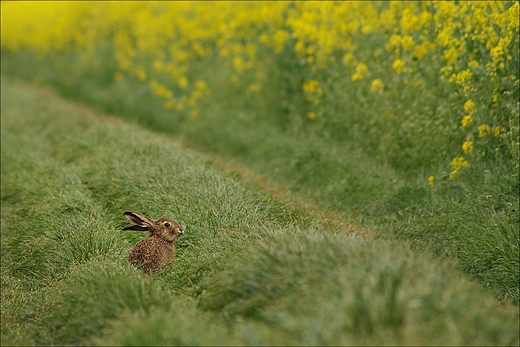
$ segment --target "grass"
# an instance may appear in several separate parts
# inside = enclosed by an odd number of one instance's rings
[[[344,160],[342,168],[349,168],[364,156],[355,146],[349,155],[333,156],[322,143],[310,149],[293,138],[270,133],[272,141],[258,147],[245,134],[232,136],[219,127],[215,135],[229,135],[228,140],[245,142],[239,164],[269,177],[263,184],[286,183],[293,194],[272,194],[234,172],[222,169],[222,156],[201,155],[183,146],[198,140],[185,138],[182,144],[168,135],[179,133],[164,127],[160,133],[107,116],[62,99],[46,89],[36,89],[2,77],[2,344],[156,345],[167,344],[427,344],[518,345],[518,310],[499,306],[495,298],[465,273],[474,270],[479,281],[493,288],[517,288],[518,283],[499,282],[517,275],[507,263],[518,250],[511,238],[515,215],[507,200],[500,211],[495,208],[499,197],[482,201],[490,206],[469,223],[486,243],[472,244],[455,221],[427,215],[429,206],[443,212],[454,207],[437,199],[427,190],[406,190],[391,169],[382,168],[379,176],[374,173],[377,162],[368,158],[343,178],[352,182],[364,171],[365,175],[345,193],[355,197],[347,212],[360,220],[374,218],[370,228],[350,224],[323,209],[343,200],[333,200],[335,185],[334,157]],[[169,216],[187,226],[186,235],[177,241],[178,256],[175,268],[149,277],[131,268],[126,261],[127,253],[143,234],[122,231],[125,210],[135,210],[154,217]],[[463,215],[470,203],[454,194],[451,200]],[[436,240],[427,240],[425,233],[446,228],[456,231],[449,236],[438,231]],[[389,224],[382,224],[374,211],[385,206]],[[381,201],[356,212],[370,197]],[[487,224],[495,225],[501,236],[488,231]],[[280,165],[289,154],[294,161],[288,166]],[[486,270],[491,260],[500,265]],[[466,268],[480,258],[483,264]],[[273,158],[260,161],[268,153],[273,153]],[[391,225],[388,233],[380,225]],[[456,255],[445,260],[445,252]],[[361,194],[369,186],[371,193]],[[493,211],[495,219],[486,218]]]
[[[92,75],[93,66],[81,63],[80,57],[52,55],[43,57],[47,69],[38,69],[34,56],[23,51],[14,56],[4,54],[3,63],[5,72],[30,80],[35,78],[53,86],[63,95],[109,113],[114,112],[124,119],[180,141],[186,146],[207,154],[206,160],[210,163],[237,173],[252,172],[260,186],[270,187],[314,210],[324,211],[369,228],[376,228],[379,235],[395,238],[417,249],[432,251],[442,257],[456,257],[462,270],[470,274],[484,286],[491,288],[500,302],[518,305],[520,296],[518,206],[518,165],[499,145],[492,151],[474,153],[471,166],[456,179],[448,179],[450,157],[420,143],[409,143],[404,146],[415,154],[397,153],[400,147],[392,147],[393,155],[400,163],[387,158],[390,149],[381,149],[378,143],[371,140],[379,126],[359,123],[373,112],[385,112],[378,103],[371,112],[363,108],[373,100],[360,90],[355,93],[361,105],[351,104],[340,106],[337,117],[348,111],[353,117],[352,127],[333,125],[324,127],[293,117],[284,118],[283,106],[269,101],[278,99],[277,90],[263,90],[261,96],[253,98],[229,81],[229,72],[222,66],[201,69],[199,77],[219,87],[201,105],[203,116],[191,118],[164,110],[162,105],[142,83],[130,79],[109,83],[102,71]],[[445,146],[458,142],[462,134],[458,123],[449,125],[434,119],[422,107],[431,107],[418,102],[419,93],[409,86],[395,103],[410,117],[417,112],[426,124],[407,123],[401,130],[419,137],[433,136]],[[439,111],[444,114],[455,106],[454,101],[436,89]],[[429,132],[430,126],[446,130],[442,136],[415,134],[414,124],[422,131]],[[433,189],[426,186],[430,172],[441,172]],[[431,157],[432,164],[421,166],[412,158]],[[73,72],[65,77],[51,66],[67,67]],[[283,81],[274,68],[273,79]],[[286,102],[298,104],[297,96]]]

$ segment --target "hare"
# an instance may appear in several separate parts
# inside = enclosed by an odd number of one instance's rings
[[[128,259],[131,264],[139,268],[142,268],[147,275],[153,272],[175,259],[175,249],[173,241],[184,233],[184,231],[179,223],[173,219],[161,218],[157,220],[153,220],[141,214],[133,212],[125,212],[123,215],[133,223],[124,227],[123,230],[149,231],[150,235],[146,238],[138,242],[131,251]]]

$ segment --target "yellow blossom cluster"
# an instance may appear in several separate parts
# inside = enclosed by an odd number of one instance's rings
[[[323,93],[323,91],[319,84],[320,83],[316,80],[310,80],[303,83],[302,88],[306,96],[306,100],[313,102],[314,104],[318,104],[319,102],[319,98]]]
[[[382,94],[384,89],[384,84],[382,80],[378,78],[377,78],[373,80],[370,86],[371,93],[372,92],[376,94]]]
[[[101,37],[111,37],[115,46],[115,54],[122,72],[134,74],[143,81],[150,78],[151,70],[168,73],[172,79],[186,78],[190,61],[215,54],[228,59],[240,79],[240,73],[262,66],[257,53],[264,46],[277,54],[288,48],[292,49],[303,66],[315,72],[320,68],[328,68],[336,53],[340,53],[355,65],[355,71],[351,76],[352,81],[362,80],[369,69],[368,62],[358,61],[356,50],[359,40],[376,32],[388,36],[386,48],[394,57],[390,63],[396,73],[415,71],[418,60],[440,48],[444,63],[442,76],[470,91],[473,71],[484,64],[490,75],[512,59],[509,45],[513,39],[518,26],[518,2],[506,10],[504,2],[465,2],[458,4],[452,2],[424,3],[391,2],[388,6],[375,2],[259,2],[213,3],[158,2],[92,3],[87,2],[73,3],[62,2],[22,3],[2,3],[2,9],[11,13],[3,18],[2,45],[14,50],[27,46],[43,51],[90,47]],[[482,43],[488,53],[487,60],[479,59],[478,52],[470,47],[470,42]],[[469,59],[459,59],[467,55]]]
[[[328,100],[340,99],[345,94],[328,95],[339,80],[356,90],[365,88],[374,100],[384,100],[384,115],[401,114],[390,100],[405,85],[427,89],[450,89],[459,102],[450,117],[471,135],[462,145],[463,153],[469,155],[477,148],[473,137],[484,140],[490,134],[499,139],[512,132],[510,124],[497,115],[504,100],[503,83],[518,87],[518,76],[510,71],[517,70],[519,1],[439,2],[317,2],[299,1],[276,2],[2,2],[2,31],[1,47],[13,52],[29,49],[42,53],[80,54],[85,61],[95,61],[102,65],[99,51],[108,52],[118,68],[110,74],[118,84],[129,80],[144,85],[162,102],[164,109],[174,112],[183,112],[194,118],[200,113],[199,103],[212,93],[212,88],[219,88],[219,78],[228,80],[251,95],[278,87],[267,72],[277,68],[294,81],[308,108],[302,113],[309,120],[323,119]],[[452,177],[470,163],[457,157],[452,163]]]
[[[476,104],[471,100],[467,100],[464,104],[463,109],[464,107],[464,110],[467,114],[462,118],[461,122],[463,127],[465,127],[471,123],[473,122],[472,118],[473,114],[477,111]]]
[[[468,167],[470,166],[469,162],[462,156],[461,156],[454,158],[450,163],[452,169],[449,176],[451,178],[456,178],[460,174],[460,170],[463,168]]]

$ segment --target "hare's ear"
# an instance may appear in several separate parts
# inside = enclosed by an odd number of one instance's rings
[[[143,215],[133,212],[126,212],[125,211],[124,216],[132,222],[134,223],[129,225],[128,225],[123,228],[123,230],[128,230],[145,231],[149,230],[153,223],[153,221],[149,218]]]

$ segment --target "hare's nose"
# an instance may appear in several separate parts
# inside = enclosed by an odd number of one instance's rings
[[[180,235],[184,234],[184,230],[183,229],[179,229],[179,231]]]

